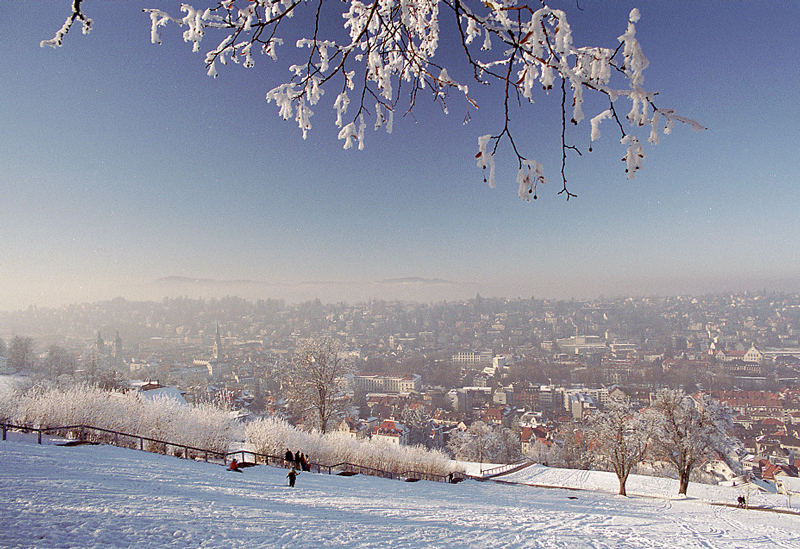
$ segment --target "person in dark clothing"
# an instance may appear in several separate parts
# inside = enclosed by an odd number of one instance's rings
[[[298,451],[296,451],[294,455],[294,459],[296,467],[300,467],[301,459],[301,453],[298,449]]]
[[[306,472],[310,471],[310,465],[308,461],[307,457],[305,454],[301,453],[300,458],[301,459],[300,464],[301,470]]]
[[[295,485],[296,478],[298,474],[295,469],[296,468],[292,467],[287,475],[287,477],[289,480],[289,487],[294,487]]]
[[[286,462],[286,466],[292,466],[294,462],[294,456],[290,449],[287,448],[284,458]]]
[[[746,506],[746,498],[743,496],[738,496],[737,501],[737,507],[741,508],[745,508]]]

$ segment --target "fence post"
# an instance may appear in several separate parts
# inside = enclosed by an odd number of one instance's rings
[[[114,441],[115,446],[119,446],[119,441],[118,432],[115,431],[115,443]]]
[[[143,438],[141,437],[139,437],[139,443],[140,441],[139,447],[140,451],[143,451]]]
[[[38,444],[42,444],[42,432],[40,428],[38,431],[37,429],[38,437]]]
[[[7,427],[5,423],[3,423],[2,426],[2,440],[5,441],[7,436]]]
[[[208,462],[208,450],[205,450],[205,462]]]

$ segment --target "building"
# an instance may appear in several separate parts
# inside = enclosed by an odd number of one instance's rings
[[[405,393],[420,392],[422,388],[421,376],[417,374],[409,376],[390,376],[368,375],[355,375],[351,377],[350,384],[352,389],[366,392],[395,393]]]
[[[366,438],[368,431],[367,425],[363,421],[349,417],[345,417],[336,427],[335,432],[343,433],[353,438],[360,439]]]
[[[373,439],[385,441],[398,446],[404,446],[408,444],[408,437],[409,435],[408,428],[404,425],[391,418],[389,418],[380,423],[378,426],[373,429],[372,434]]]
[[[557,339],[556,343],[561,350],[567,354],[582,355],[593,355],[606,353],[608,349],[605,341],[598,336],[584,335],[579,335],[566,338]]]
[[[469,364],[492,363],[494,356],[492,351],[481,351],[479,352],[469,351],[459,352],[452,355],[452,362],[458,364]]]

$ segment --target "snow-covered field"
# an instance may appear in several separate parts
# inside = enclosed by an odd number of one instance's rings
[[[606,492],[612,494],[618,493],[619,485],[616,475],[612,472],[578,470],[551,468],[540,465],[533,465],[520,471],[499,477],[502,481],[543,486],[554,486]],[[750,505],[779,509],[789,510],[787,496],[771,493],[764,493],[749,485],[728,486],[712,485],[690,482],[687,497],[712,502],[735,503],[738,496],[745,496]],[[636,475],[630,475],[626,484],[627,496],[647,496],[678,499],[679,482],[675,479]],[[800,498],[795,497],[792,501],[792,510],[800,512]]]
[[[285,470],[260,466],[233,474],[220,466],[107,446],[60,446],[35,444],[35,437],[10,433],[8,442],[0,442],[0,547],[92,547],[96,546],[259,547],[590,547],[719,547],[800,547],[800,516],[714,506],[699,500],[616,496],[603,493],[535,488],[529,486],[469,481],[454,485],[426,482],[406,483],[362,476],[344,477],[303,473],[295,490],[285,486]],[[527,470],[529,477],[539,468]]]

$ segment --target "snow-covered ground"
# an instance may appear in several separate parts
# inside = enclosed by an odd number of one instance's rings
[[[613,494],[618,493],[619,485],[616,475],[612,472],[578,470],[551,468],[536,464],[517,472],[499,477],[502,481],[543,486],[554,486],[601,491]],[[749,485],[728,486],[712,485],[690,482],[687,497],[709,502],[736,503],[738,495],[745,496],[751,506],[760,506],[788,510],[787,496],[771,493],[764,493]],[[626,491],[629,496],[637,495],[676,499],[678,496],[679,482],[674,479],[637,475],[630,475],[626,483]],[[791,501],[793,511],[800,512],[800,498],[796,497]]]
[[[107,446],[60,446],[35,444],[35,438],[10,432],[8,441],[0,443],[0,547],[112,547],[127,546],[228,547],[568,547],[572,548],[713,547],[800,547],[800,516],[714,506],[698,500],[643,497],[621,497],[598,492],[581,492],[488,482],[467,481],[456,485],[427,482],[407,483],[361,476],[343,477],[303,473],[294,489],[287,488],[284,470],[261,466],[234,473],[220,466]]]

